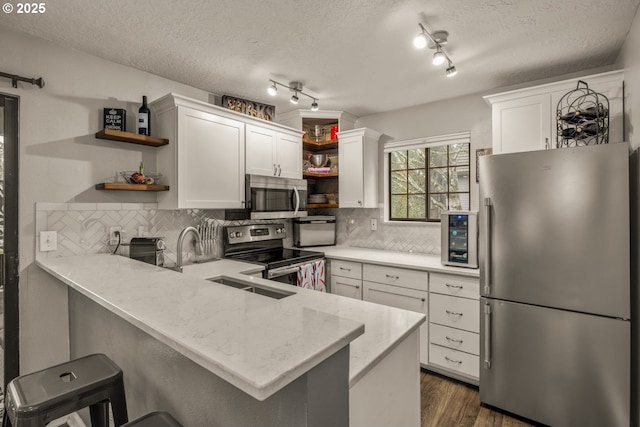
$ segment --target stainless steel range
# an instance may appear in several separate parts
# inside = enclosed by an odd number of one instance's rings
[[[225,258],[246,262],[264,265],[263,278],[294,285],[298,285],[298,274],[300,268],[324,259],[324,253],[320,252],[286,248],[282,247],[286,233],[284,224],[259,224],[223,227],[223,253]]]

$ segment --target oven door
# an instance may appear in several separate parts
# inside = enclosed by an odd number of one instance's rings
[[[305,180],[291,179],[253,175],[247,175],[246,181],[247,203],[251,213],[251,219],[288,218],[307,216],[306,208],[307,190],[307,184]]]
[[[315,259],[303,262],[281,267],[273,269],[266,269],[263,273],[263,278],[270,280],[297,286],[298,284],[299,273],[305,266],[316,264],[314,263],[320,259]],[[324,282],[324,277],[322,279]]]

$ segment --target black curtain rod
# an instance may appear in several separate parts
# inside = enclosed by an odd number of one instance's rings
[[[31,84],[36,85],[41,88],[43,88],[45,84],[43,78],[41,77],[37,79],[28,78],[16,75],[0,72],[0,77],[8,78],[12,80],[12,86],[17,89],[17,82],[20,81],[26,82]]]

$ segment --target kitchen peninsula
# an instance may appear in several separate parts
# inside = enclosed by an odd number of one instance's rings
[[[185,425],[198,426],[233,425],[302,425],[306,426],[337,425],[363,426],[387,420],[404,420],[403,425],[419,425],[420,415],[418,345],[418,328],[426,319],[421,314],[279,284],[241,273],[255,272],[257,266],[225,260],[186,266],[184,274],[109,254],[39,259],[40,267],[68,286],[69,302],[69,341],[71,358],[94,352],[104,352],[123,368],[131,417],[157,409],[169,410]],[[280,300],[231,288],[203,279],[222,276],[292,294]]]

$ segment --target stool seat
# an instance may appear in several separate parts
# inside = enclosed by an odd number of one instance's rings
[[[122,426],[123,427],[182,427],[169,413],[160,411],[156,411],[145,415]]]
[[[108,426],[108,403],[111,402],[113,415],[116,427],[128,422],[122,370],[104,354],[93,354],[15,378],[7,386],[5,402],[5,408],[10,424],[15,427],[24,426],[45,426],[48,422],[83,408],[89,406],[93,427]]]

